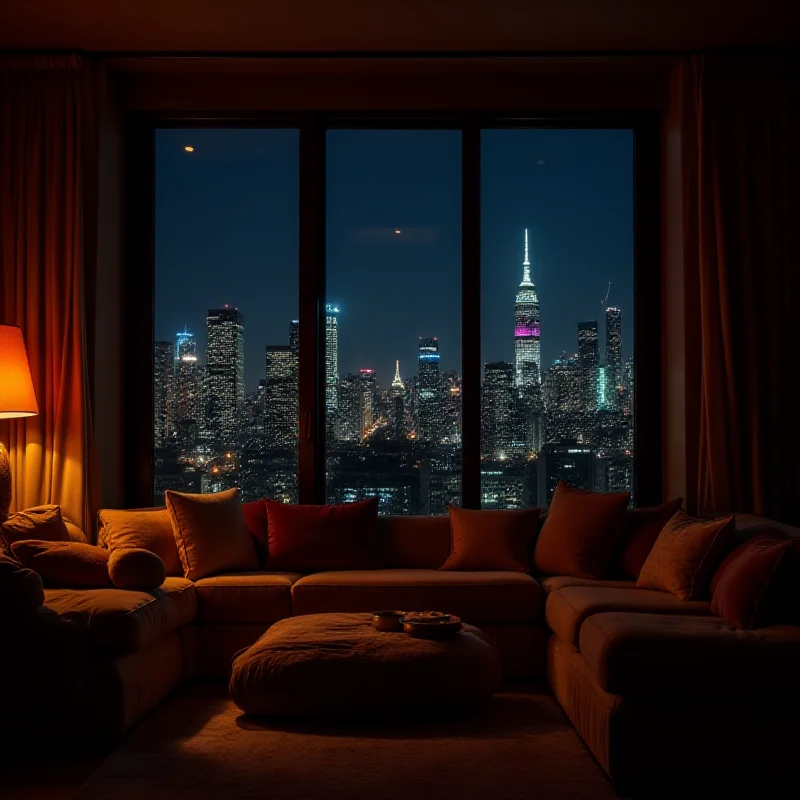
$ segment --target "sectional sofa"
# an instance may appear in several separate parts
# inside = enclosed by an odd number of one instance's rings
[[[50,699],[39,694],[41,715],[55,710],[86,736],[119,736],[184,681],[193,679],[226,680],[234,654],[253,643],[269,626],[286,616],[336,611],[357,612],[388,608],[447,610],[484,629],[498,647],[506,680],[546,679],[551,690],[592,754],[618,787],[660,775],[720,776],[735,770],[755,775],[796,774],[797,714],[800,703],[800,626],[784,625],[750,631],[737,630],[713,615],[707,601],[682,601],[665,592],[637,589],[633,581],[582,579],[508,572],[445,572],[438,569],[450,554],[450,529],[447,517],[380,517],[379,532],[385,569],[300,574],[265,571],[217,575],[194,581],[173,574],[153,593],[106,589],[48,589],[34,628],[24,633],[36,647],[27,646],[32,669],[44,660],[61,665],[59,686]],[[740,539],[766,521],[740,516],[738,534]],[[778,526],[795,537],[800,530]]]

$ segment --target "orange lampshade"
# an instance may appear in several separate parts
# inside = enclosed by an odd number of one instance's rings
[[[39,413],[21,329],[14,326],[0,325],[0,418],[9,418],[33,416]]]

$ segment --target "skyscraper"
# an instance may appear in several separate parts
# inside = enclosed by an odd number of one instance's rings
[[[396,371],[391,386],[391,393],[392,397],[404,397],[406,390],[405,384],[404,384],[400,375],[399,364],[399,359],[396,362]]]
[[[417,415],[417,434],[419,439],[432,443],[437,444],[442,412],[440,374],[439,364],[440,360],[438,338],[420,338],[418,349],[418,377],[419,381]]]
[[[492,460],[504,460],[512,455],[513,424],[514,403],[516,396],[514,388],[514,365],[508,362],[494,362],[485,364],[484,373],[482,423],[483,435],[482,457]]]
[[[293,320],[290,322],[289,333],[289,345],[291,350],[297,357],[299,354],[299,320]]]
[[[592,368],[598,366],[599,362],[598,339],[598,325],[597,321],[578,322],[578,354],[580,366],[586,368]]]
[[[191,439],[195,438],[202,418],[202,385],[195,336],[186,329],[176,335],[177,347],[175,358],[174,423],[178,431],[182,449],[192,446]]]
[[[534,387],[541,385],[540,324],[539,302],[535,287],[531,280],[531,274],[529,254],[528,231],[525,228],[523,271],[523,278],[516,293],[515,312],[515,384],[519,396],[526,396]]]
[[[243,316],[237,309],[226,306],[218,309],[209,309],[207,317],[207,343],[206,364],[207,406],[209,417],[207,424],[212,439],[211,444],[217,450],[236,447],[238,443],[239,424],[242,417],[244,402],[244,371]]]
[[[359,406],[360,434],[362,438],[368,435],[372,430],[375,419],[375,404],[376,382],[374,369],[360,369],[359,374]]]
[[[621,349],[622,341],[622,314],[621,310],[615,307],[608,307],[605,312],[606,316],[606,365],[610,367],[620,367],[622,364]]]
[[[326,303],[325,345],[325,387],[326,425],[329,437],[335,429],[339,403],[338,396],[339,373],[338,368],[338,320],[339,308],[336,304]]]
[[[297,358],[290,345],[275,345],[266,347],[266,391],[265,395],[266,415],[265,429],[267,448],[273,450],[290,450],[295,446],[297,439],[298,414],[297,371]]]
[[[154,447],[158,449],[165,447],[173,431],[174,368],[174,355],[172,342],[166,341],[155,341],[154,347]]]
[[[359,442],[361,438],[360,385],[360,379],[358,375],[348,374],[341,378],[339,385],[339,412],[337,420],[337,437],[344,442]]]

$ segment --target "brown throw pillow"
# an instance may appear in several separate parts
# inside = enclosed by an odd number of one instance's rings
[[[111,586],[108,570],[109,552],[103,548],[75,542],[53,542],[34,540],[22,540],[14,543],[11,548],[14,556],[22,565],[38,573],[46,587],[89,588]]]
[[[547,517],[536,544],[534,558],[536,568],[546,575],[561,575],[591,579],[600,579],[606,575],[621,534],[624,515],[630,501],[630,493],[594,493],[575,488],[561,480],[557,487],[550,505]]]
[[[0,526],[0,533],[6,546],[10,547],[16,541],[33,539],[43,541],[70,541],[69,532],[62,517],[61,508],[57,505],[43,505],[12,514]]]
[[[684,498],[678,498],[655,507],[629,509],[625,512],[616,572],[621,576],[636,580],[648,556],[663,527],[681,507]]]
[[[798,541],[785,537],[781,539],[768,533],[757,536],[735,551],[736,557],[728,563],[715,588],[712,598],[712,612],[738,628],[748,630],[794,621],[797,594],[798,560]]]
[[[308,573],[322,571],[374,569],[381,567],[377,552],[377,527],[378,497],[352,503],[335,505],[291,505],[267,500],[269,549],[268,564],[270,569]]]
[[[118,549],[111,552],[108,561],[108,572],[111,582],[116,588],[139,591],[151,591],[161,586],[166,578],[166,571],[164,563],[158,556],[151,552],[140,548]]]
[[[42,579],[36,572],[19,564],[10,557],[0,555],[0,619],[7,619],[11,617],[18,617],[29,613],[44,604],[44,591]]]
[[[451,506],[449,510],[451,533],[451,554],[440,570],[492,570],[525,572],[531,569],[531,551],[538,527],[540,509],[518,510],[469,510]]]
[[[173,531],[185,577],[193,581],[218,572],[259,570],[259,563],[252,537],[245,524],[239,488],[212,494],[190,494],[167,490],[165,494],[168,508],[172,518]]]
[[[637,588],[656,589],[668,592],[681,599],[688,600],[700,599],[707,595],[709,579],[718,562],[727,541],[734,531],[734,516],[708,520],[696,519],[679,510],[669,521],[659,535],[642,569],[637,582]]]
[[[119,510],[104,509],[99,512],[99,517],[102,528],[100,544],[104,544],[111,551],[121,548],[126,549],[136,548],[148,550],[161,558],[165,565],[168,575],[183,575],[183,567],[179,556],[170,513],[167,508],[149,509]]]

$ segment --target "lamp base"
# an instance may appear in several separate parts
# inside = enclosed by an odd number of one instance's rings
[[[8,517],[9,510],[11,502],[12,487],[11,476],[11,468],[7,452],[1,442],[0,445],[0,523],[4,522]]]

